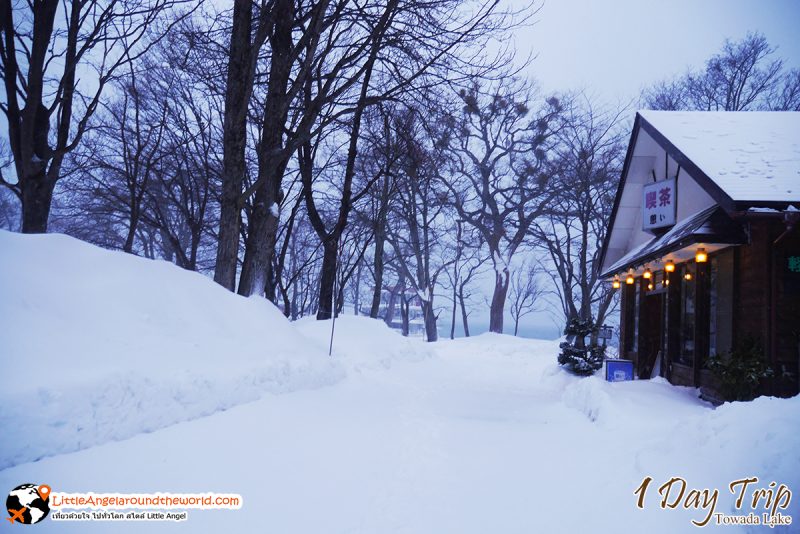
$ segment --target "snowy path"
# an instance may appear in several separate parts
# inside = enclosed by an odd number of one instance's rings
[[[192,532],[248,531],[321,533],[326,532],[638,532],[693,532],[688,520],[700,514],[655,509],[635,510],[633,491],[645,475],[666,476],[677,466],[685,466],[699,484],[718,480],[722,467],[697,467],[721,454],[715,445],[681,463],[675,428],[705,428],[711,410],[688,394],[658,383],[627,383],[611,404],[599,379],[577,380],[558,371],[548,359],[531,357],[531,350],[553,346],[546,342],[526,342],[495,336],[484,336],[470,342],[441,342],[432,358],[413,363],[395,362],[390,369],[353,369],[342,383],[321,389],[272,396],[228,411],[125,440],[0,471],[0,487],[12,487],[25,481],[46,482],[61,491],[154,492],[230,492],[244,495],[244,508],[237,511],[190,511],[187,523],[148,523],[146,530]],[[66,532],[146,531],[140,523],[70,523],[47,521],[35,527],[43,531]],[[735,449],[726,453],[744,462],[745,452]],[[655,416],[642,416],[656,405],[660,407]],[[731,474],[740,475],[736,465],[726,465]],[[642,468],[653,464],[656,473]]]

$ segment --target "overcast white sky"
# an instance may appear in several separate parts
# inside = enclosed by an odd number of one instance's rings
[[[800,67],[800,0],[544,0],[532,26],[519,29],[514,36],[519,58],[523,59],[532,53],[536,56],[527,71],[547,92],[581,89],[611,105],[628,104],[636,100],[642,89],[661,79],[685,72],[688,67],[702,67],[706,59],[721,48],[725,39],[739,40],[752,30],[763,33],[789,67]],[[556,337],[560,334],[551,317],[562,320],[557,309],[523,318],[520,334],[532,337]],[[469,321],[473,333],[488,329],[488,313],[478,305]],[[449,333],[449,313],[443,312],[439,322],[442,335]],[[485,293],[491,297],[493,278],[489,276],[480,283]],[[505,332],[513,332],[513,323],[506,313]]]
[[[761,31],[791,66],[800,66],[800,0],[545,0],[534,25],[516,31],[516,46],[520,56],[533,52],[537,56],[528,71],[546,90],[585,88],[611,101],[626,100],[637,96],[641,88],[655,81],[684,71],[688,65],[701,66],[708,57],[720,48],[725,38],[740,39],[749,31]]]

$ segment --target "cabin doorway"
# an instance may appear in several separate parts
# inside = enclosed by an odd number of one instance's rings
[[[638,377],[644,379],[649,379],[652,375],[654,367],[659,363],[663,368],[663,363],[658,360],[663,348],[664,312],[665,292],[647,294],[643,300],[639,326],[640,332],[638,358]],[[664,370],[659,369],[659,375]]]

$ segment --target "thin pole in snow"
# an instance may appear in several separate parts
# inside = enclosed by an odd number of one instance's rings
[[[337,284],[338,276],[338,272],[336,277],[335,275],[334,286],[334,290],[332,310],[332,324],[330,340],[329,347],[329,356],[332,356],[332,348],[334,337],[335,326],[336,318]]]
[[[329,356],[332,356],[332,348],[334,336],[335,326],[336,315],[334,312],[332,319],[332,325],[330,341],[329,348]]]

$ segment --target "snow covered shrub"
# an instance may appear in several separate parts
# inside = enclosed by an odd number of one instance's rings
[[[709,359],[708,367],[720,381],[720,392],[726,401],[746,401],[756,398],[761,379],[771,377],[774,371],[766,365],[760,340],[753,337],[745,337],[733,348],[725,354],[717,354]]]
[[[575,374],[589,376],[602,367],[605,356],[605,347],[596,343],[596,326],[591,320],[583,321],[572,319],[564,330],[567,340],[560,344],[561,352],[558,357],[558,363]],[[585,338],[590,335],[592,340],[587,347]]]

